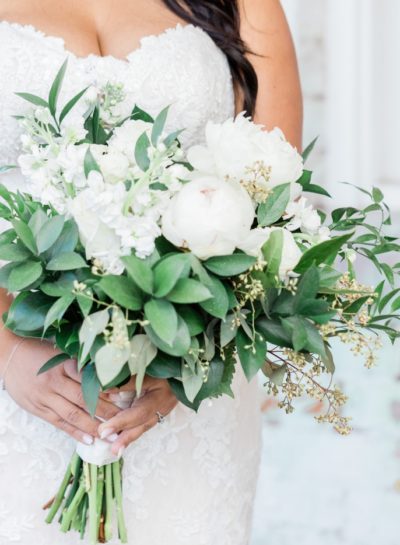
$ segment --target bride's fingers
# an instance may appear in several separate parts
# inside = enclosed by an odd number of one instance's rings
[[[91,418],[89,414],[78,406],[70,402],[58,394],[56,394],[48,398],[47,407],[53,411],[64,421],[80,430],[84,433],[94,438],[98,435],[99,421],[93,418]]]
[[[99,431],[100,437],[104,438],[114,433],[118,433],[122,431],[146,425],[145,423],[157,421],[157,411],[166,416],[176,406],[177,400],[169,387],[168,383],[164,381],[166,385],[162,388],[156,389],[147,393],[141,398],[134,403],[132,407],[124,410],[108,421],[99,426]]]
[[[44,416],[47,421],[79,442],[89,445],[93,444],[94,438],[89,434],[83,432],[62,418],[51,410],[47,408],[42,415],[42,417]]]
[[[144,434],[158,424],[158,419],[157,415],[150,420],[144,424],[130,429],[126,430],[119,434],[118,438],[113,442],[112,446],[112,450],[113,454],[117,455],[121,455],[124,450],[128,445],[137,440]]]
[[[60,383],[57,393],[75,405],[79,406],[87,412],[87,407],[85,402],[80,384],[67,377]],[[106,400],[99,398],[96,409],[96,416],[103,420],[108,420],[120,412],[120,409],[110,400]]]

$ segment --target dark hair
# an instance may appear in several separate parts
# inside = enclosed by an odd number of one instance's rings
[[[189,23],[202,28],[213,39],[216,44],[226,55],[230,68],[235,87],[240,89],[243,99],[243,107],[248,115],[253,116],[258,92],[258,81],[256,73],[251,63],[246,57],[248,50],[240,34],[240,15],[237,0],[163,0],[164,4],[179,17]]]

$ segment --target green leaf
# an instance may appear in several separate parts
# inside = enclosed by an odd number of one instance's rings
[[[101,172],[101,170],[92,153],[90,149],[90,147],[88,147],[88,148],[85,155],[84,162],[84,174],[87,179],[91,171],[100,172]]]
[[[52,259],[60,254],[67,253],[74,251],[78,243],[79,239],[79,234],[78,229],[76,223],[72,220],[67,220],[64,224],[63,228],[61,232],[55,243],[51,246],[48,252]]]
[[[277,222],[283,215],[286,209],[290,199],[291,189],[291,183],[276,186],[268,197],[266,201],[260,204],[258,208],[258,222],[261,227],[269,226]]]
[[[174,287],[179,279],[183,276],[188,276],[190,271],[190,257],[186,254],[175,254],[168,257],[157,263],[154,269],[154,277],[155,297],[163,297],[169,293]]]
[[[170,106],[165,107],[156,118],[152,129],[151,140],[153,146],[157,146],[159,138],[164,130]]]
[[[158,352],[156,347],[151,342],[147,335],[140,334],[133,337],[130,343],[130,354],[128,362],[130,370],[132,375],[136,375],[136,395],[140,396],[144,378],[148,367],[157,355]]]
[[[201,367],[197,366],[198,369],[194,371],[183,361],[182,364],[182,381],[185,394],[188,400],[192,403],[195,399],[197,395],[200,391],[203,385],[203,373]]]
[[[274,384],[279,387],[283,385],[287,371],[287,364],[279,365],[273,365],[267,361],[262,370],[265,376]]]
[[[65,361],[70,359],[70,355],[63,353],[59,354],[58,354],[49,360],[41,367],[37,373],[38,375],[42,374],[59,365]]]
[[[24,261],[32,256],[31,252],[24,246],[18,242],[11,244],[5,244],[0,246],[0,260],[18,262]]]
[[[305,300],[314,299],[317,295],[319,290],[319,286],[320,280],[318,268],[313,264],[304,274],[301,278],[298,284],[295,297],[296,301],[296,308],[300,306]]]
[[[17,92],[16,95],[25,100],[37,106],[40,106],[48,109],[49,105],[45,100],[38,96],[33,94],[22,92]]]
[[[29,332],[36,331],[42,329],[46,318],[47,313],[52,304],[53,300],[38,292],[25,292],[20,294],[15,298],[10,307],[7,315],[6,326],[13,330],[19,330]]]
[[[97,336],[103,333],[109,322],[110,318],[108,310],[103,310],[92,314],[86,317],[81,326],[79,332],[79,340],[82,346],[82,350],[80,356],[80,362],[84,361],[88,355]]]
[[[75,299],[75,295],[66,295],[55,301],[49,310],[46,316],[46,319],[44,325],[44,331],[45,331],[56,322],[58,322],[62,319],[64,315]]]
[[[135,159],[137,164],[141,170],[145,172],[149,169],[150,165],[150,161],[148,153],[148,150],[151,144],[148,136],[146,132],[144,132],[137,141],[135,149]]]
[[[304,162],[307,161],[308,158],[312,152],[319,138],[320,137],[316,137],[306,148],[303,152],[302,155]]]
[[[267,348],[265,340],[261,336],[260,334],[256,334],[256,338],[253,344],[243,329],[239,329],[236,338],[236,344],[239,358],[244,372],[249,382],[265,364]]]
[[[212,296],[211,291],[200,282],[190,278],[179,279],[174,288],[167,296],[168,300],[174,303],[183,304],[191,304],[203,302],[209,300]]]
[[[66,252],[62,253],[50,260],[46,267],[47,270],[52,271],[63,271],[74,270],[88,267],[88,265],[81,255],[74,252]]]
[[[37,254],[37,247],[35,241],[34,236],[29,226],[20,220],[15,219],[11,222],[19,238],[22,242],[33,254]]]
[[[181,376],[181,358],[176,358],[168,355],[161,352],[158,352],[156,356],[147,368],[147,374],[152,377],[161,379],[180,378]]]
[[[126,309],[136,311],[141,310],[143,302],[141,294],[135,284],[128,278],[124,276],[119,276],[107,275],[102,278],[99,284],[100,287],[111,300]]]
[[[81,98],[86,92],[88,88],[87,86],[86,88],[81,91],[76,95],[69,101],[67,103],[62,110],[59,119],[59,123],[61,124],[70,111],[71,111]]]
[[[185,356],[189,351],[191,344],[191,339],[188,327],[182,318],[178,315],[178,331],[172,345],[169,345],[158,337],[150,325],[145,325],[145,330],[153,344],[168,355],[180,357]]]
[[[373,187],[372,193],[373,199],[375,203],[380,203],[384,200],[384,196],[381,190],[377,187]]]
[[[8,288],[11,292],[15,292],[20,291],[26,288],[31,285],[39,279],[43,271],[42,266],[39,262],[29,261],[15,266],[13,270],[10,274],[8,280]]]
[[[85,365],[82,371],[82,392],[85,403],[89,413],[93,418],[95,415],[99,397],[101,389],[101,385],[96,373],[96,369],[93,364]]]
[[[8,283],[9,277],[11,273],[15,267],[15,263],[9,263],[0,267],[0,288],[7,289],[7,291],[11,291],[8,288]]]
[[[153,117],[136,105],[135,106],[130,117],[133,120],[140,120],[149,123],[153,123],[154,121]]]
[[[48,250],[57,240],[60,236],[62,232],[64,226],[65,218],[59,214],[48,219],[41,228],[38,233],[36,237],[36,242],[39,253],[41,254]]]
[[[293,316],[281,319],[282,325],[291,336],[294,350],[298,352],[304,349],[307,344],[308,339],[307,334],[306,328],[303,322],[303,319],[297,316]]]
[[[186,323],[189,329],[190,335],[192,338],[204,332],[206,327],[205,320],[193,307],[189,306],[182,306],[178,309],[178,313],[183,319]]]
[[[320,331],[310,322],[306,319],[303,318],[303,323],[306,329],[307,338],[307,342],[304,348],[311,353],[319,354],[322,358],[326,358],[327,356],[325,344],[321,335]]]
[[[76,298],[77,302],[82,313],[84,317],[88,316],[93,306],[93,300],[83,295],[77,295]]]
[[[13,243],[17,236],[17,235],[14,229],[9,229],[0,233],[0,246]]]
[[[152,328],[158,337],[169,345],[171,346],[177,334],[178,328],[178,316],[174,306],[170,302],[163,300],[153,299],[145,304],[145,318],[149,321]]]
[[[313,265],[311,264],[319,265],[325,262],[325,261],[334,259],[340,250],[345,248],[346,242],[350,240],[354,233],[350,233],[342,236],[336,237],[321,243],[311,248],[304,253],[294,271],[295,272],[300,274],[305,272]]]
[[[224,321],[221,321],[220,328],[220,340],[222,348],[228,345],[236,336],[239,327],[236,322],[235,315],[233,314],[229,314]]]
[[[28,225],[33,235],[36,236],[39,232],[41,228],[48,219],[48,218],[47,214],[42,210],[44,209],[38,208],[32,215],[29,220]]]
[[[283,326],[279,321],[274,319],[261,318],[257,320],[256,325],[257,330],[261,332],[266,340],[266,341],[278,346],[292,348],[292,342],[291,335],[287,332]]]
[[[128,361],[130,351],[130,347],[120,348],[111,344],[106,344],[97,351],[95,358],[96,369],[98,378],[102,386],[105,386],[117,377],[122,370],[124,366]]]
[[[51,87],[49,94],[48,100],[48,104],[51,114],[55,117],[57,107],[57,103],[59,95],[64,78],[68,63],[68,59],[64,61],[64,62],[57,74]]]
[[[146,261],[135,256],[136,255],[132,255],[121,259],[126,267],[128,274],[133,280],[140,289],[149,295],[153,295],[154,283],[154,277],[152,269]]]
[[[206,286],[211,293],[212,298],[199,304],[207,312],[213,316],[219,318],[224,319],[229,309],[229,297],[224,285],[220,280],[210,275]]]
[[[267,263],[267,267],[268,273],[275,276],[279,276],[279,271],[282,258],[283,244],[284,241],[283,236],[283,231],[279,229],[272,231],[267,241],[264,245],[262,249],[263,254],[265,259]]]
[[[249,270],[252,265],[256,262],[256,258],[243,253],[235,254],[224,256],[213,257],[203,262],[203,265],[210,271],[218,276],[227,277],[239,275]]]
[[[336,368],[334,360],[333,355],[327,344],[325,344],[326,356],[322,358],[326,369],[328,373],[333,374],[335,373]]]
[[[62,297],[66,295],[72,295],[74,287],[74,282],[78,279],[74,273],[66,273],[62,274],[55,282],[45,282],[40,285],[41,291],[50,297],[54,297],[58,298]]]

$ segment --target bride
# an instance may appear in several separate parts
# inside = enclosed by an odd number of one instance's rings
[[[125,450],[125,509],[131,544],[142,545],[244,545],[249,543],[251,515],[258,469],[260,417],[256,383],[248,385],[239,373],[234,386],[236,397],[213,400],[196,414],[177,403],[166,381],[147,379],[145,394],[129,408],[121,411],[115,404],[126,392],[103,393],[96,414],[106,422],[91,419],[85,409],[73,360],[39,377],[36,371],[55,353],[51,344],[34,340],[21,341],[2,328],[0,332],[0,372],[6,389],[0,395],[0,544],[71,545],[81,541],[72,534],[62,535],[56,525],[46,527],[39,507],[53,495],[76,440],[89,444],[98,436],[109,439],[116,453]],[[13,117],[26,107],[14,92],[28,90],[43,96],[65,58],[70,58],[64,100],[91,83],[118,80],[127,88],[131,101],[154,115],[170,103],[170,128],[186,128],[182,141],[184,146],[202,141],[207,120],[222,121],[244,109],[267,127],[280,126],[294,146],[301,147],[301,96],[295,56],[288,28],[279,0],[61,0],[0,0],[0,165],[15,163],[20,149],[19,129]],[[10,187],[24,189],[22,176],[16,171],[2,178]],[[2,291],[0,298],[0,313],[6,312],[12,298]],[[157,413],[167,416],[160,425]],[[125,389],[135,390],[133,381]]]

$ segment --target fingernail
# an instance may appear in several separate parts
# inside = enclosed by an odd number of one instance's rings
[[[93,437],[89,435],[85,434],[82,438],[84,444],[88,445],[92,445],[94,441]]]
[[[111,429],[113,428],[108,428],[106,427],[102,429],[101,430],[101,425],[99,428],[100,438],[102,439],[106,439],[111,435],[115,433],[115,430]]]
[[[121,447],[118,451],[118,455],[117,453],[118,458],[121,458],[125,450],[125,447]]]
[[[116,441],[117,438],[118,440],[118,435],[117,433],[113,433],[113,434],[109,436],[106,438],[108,442],[112,443]]]

